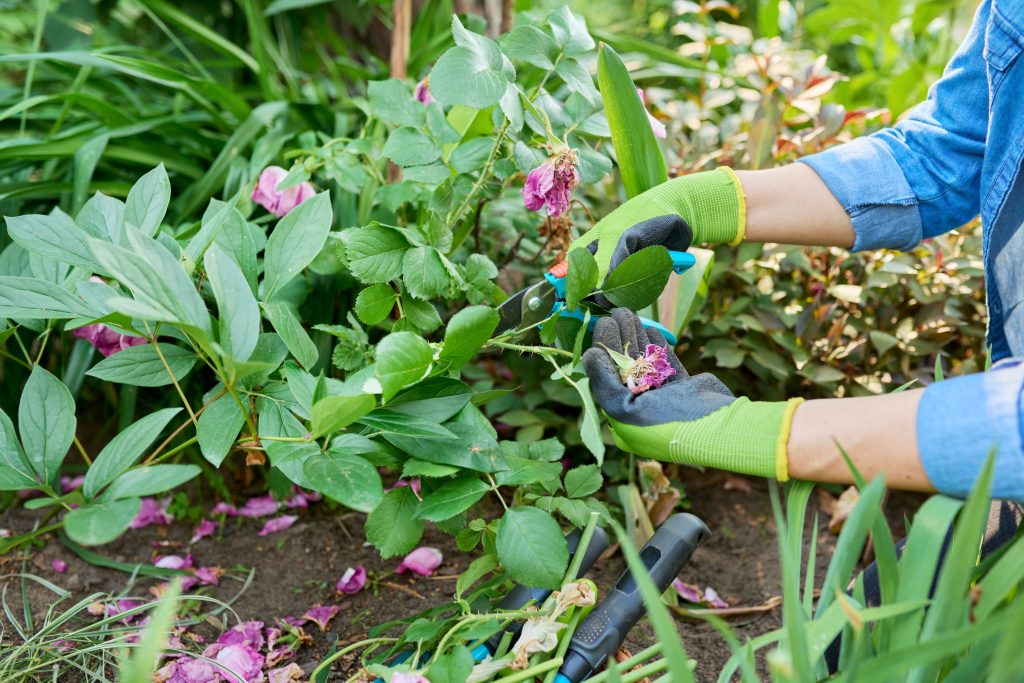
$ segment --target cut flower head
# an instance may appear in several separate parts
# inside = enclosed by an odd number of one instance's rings
[[[668,348],[653,344],[647,344],[643,354],[634,359],[628,353],[628,348],[622,349],[627,353],[620,353],[606,347],[606,350],[619,369],[621,379],[633,395],[638,395],[652,389],[662,386],[666,380],[675,375],[676,371],[668,361]]]

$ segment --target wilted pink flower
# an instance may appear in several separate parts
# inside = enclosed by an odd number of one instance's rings
[[[219,673],[219,669],[213,664],[204,660],[191,657],[184,656],[175,660],[170,661],[155,673],[153,680],[162,683],[221,683],[222,679]]]
[[[391,676],[389,683],[430,683],[429,679],[419,673],[414,672],[410,673],[400,672],[394,672]]]
[[[674,376],[676,372],[669,362],[667,356],[667,348],[654,344],[647,344],[644,355],[636,359],[629,370],[623,370],[623,379],[632,394],[637,395],[661,386],[668,378]]]
[[[271,519],[266,522],[263,527],[258,533],[258,536],[264,536],[286,530],[292,526],[298,518],[296,515],[282,515]]]
[[[67,563],[60,559],[54,559],[52,562],[52,566],[53,570],[59,573],[64,573],[67,568]]]
[[[274,499],[272,495],[268,494],[263,496],[255,497],[248,500],[242,507],[237,510],[237,514],[240,516],[253,518],[266,516],[274,514],[278,509],[279,505]]]
[[[200,582],[205,585],[219,585],[219,578],[223,575],[223,571],[220,567],[212,566],[204,566],[196,569],[194,576]]]
[[[414,97],[426,107],[435,101],[429,89],[429,76],[419,81],[415,87],[414,92]]]
[[[252,200],[279,217],[283,217],[297,206],[314,195],[315,191],[311,183],[303,182],[292,186],[278,192],[277,188],[280,183],[288,174],[286,170],[277,166],[268,166],[260,175],[252,194]]]
[[[317,606],[307,611],[302,617],[306,620],[311,621],[317,624],[322,632],[326,630],[328,623],[334,618],[341,608],[340,606]]]
[[[140,511],[130,525],[130,529],[139,529],[154,524],[165,526],[170,524],[174,518],[166,512],[170,499],[166,498],[158,502],[156,499],[150,497],[142,498]]]
[[[80,487],[84,483],[85,475],[79,475],[75,476],[60,476],[60,485],[63,493],[67,493]]]
[[[336,589],[341,592],[349,595],[357,593],[365,586],[367,579],[367,574],[364,566],[360,564],[353,568],[351,567],[345,572],[336,584]]]
[[[238,516],[238,510],[235,506],[225,502],[218,502],[211,510],[211,514],[216,515],[224,515],[230,517]]]
[[[430,547],[419,547],[406,556],[396,570],[396,573],[403,573],[406,571],[411,571],[425,577],[431,576],[441,564],[443,560],[443,555],[438,549]]]
[[[570,192],[580,181],[576,170],[577,158],[575,150],[568,148],[563,148],[528,174],[522,193],[526,208],[533,211],[539,210],[546,205],[548,216],[559,216],[568,210],[570,202]]]
[[[194,531],[189,543],[193,544],[206,537],[213,535],[216,531],[219,525],[219,523],[206,519],[202,519]]]
[[[264,624],[262,621],[253,620],[251,621],[241,622],[223,633],[218,637],[217,644],[222,645],[238,645],[243,644],[250,645],[258,649],[262,648],[264,644],[263,630]]]
[[[191,568],[193,564],[191,555],[187,555],[183,557],[176,555],[169,555],[160,557],[152,563],[159,568],[175,570],[182,570]]]
[[[142,338],[123,334],[102,323],[96,323],[74,329],[72,335],[86,340],[104,356],[108,357],[129,347],[146,343],[146,340]]]
[[[647,110],[647,116],[654,134],[658,138],[665,138],[667,134],[665,126],[661,121],[656,118]],[[643,90],[638,88],[637,92],[646,111],[646,105],[645,96]]]

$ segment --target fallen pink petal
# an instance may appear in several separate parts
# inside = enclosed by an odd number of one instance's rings
[[[219,579],[223,574],[223,570],[219,567],[204,566],[196,569],[194,576],[200,582],[205,585],[219,585]]]
[[[559,216],[569,209],[571,191],[580,181],[576,170],[577,158],[575,150],[568,148],[563,148],[528,174],[526,182],[522,190],[522,194],[526,208],[533,211],[539,210],[546,205],[548,216]]]
[[[301,667],[294,663],[292,663],[284,667],[273,669],[268,672],[268,683],[298,683],[303,680],[304,673]]]
[[[306,612],[303,618],[316,623],[322,632],[326,630],[328,624],[337,614],[341,608],[340,606],[317,606]]]
[[[315,190],[311,184],[307,182],[298,183],[282,190],[277,189],[279,185],[289,173],[279,166],[269,166],[261,173],[252,193],[252,200],[280,218],[286,215],[300,204],[315,195]]]
[[[430,683],[429,679],[422,674],[416,673],[395,672],[391,676],[389,683]]]
[[[159,501],[151,497],[147,497],[142,499],[142,501],[139,512],[129,526],[132,529],[140,529],[155,524],[161,526],[166,526],[172,523],[175,519],[166,511],[170,503],[169,497]]]
[[[201,659],[185,656],[167,663],[155,673],[152,680],[156,683],[219,683],[223,680],[220,675],[218,667],[211,663]]]
[[[253,620],[240,623],[220,635],[216,643],[222,645],[230,645],[247,644],[259,649],[263,647],[264,643],[263,628],[265,624],[261,621]]]
[[[202,519],[194,531],[189,543],[193,544],[204,538],[208,537],[216,533],[220,523],[206,519]]]
[[[53,559],[51,567],[52,565],[53,570],[59,573],[64,573],[67,569],[67,563],[60,559]]]
[[[268,516],[274,514],[279,509],[279,504],[274,500],[273,495],[268,495],[252,498],[247,501],[242,507],[237,510],[237,515],[251,518]]]
[[[60,485],[63,493],[68,493],[80,487],[84,483],[85,477],[84,475],[79,475],[75,476],[60,476]]]
[[[264,536],[286,530],[292,526],[298,518],[296,515],[284,515],[270,519],[266,522],[263,527],[258,533],[259,536]]]
[[[646,100],[643,90],[638,88],[637,92],[643,105],[644,105],[648,120],[650,124],[655,137],[664,139],[667,135],[667,133],[665,125],[648,111],[646,111]]]
[[[365,586],[367,579],[367,573],[365,567],[361,564],[354,567],[349,567],[336,584],[336,589],[340,592],[350,595],[357,593]]]
[[[711,587],[707,587],[702,591],[698,586],[685,583],[678,579],[675,579],[672,584],[678,596],[687,602],[697,605],[705,606],[711,608],[720,609],[729,607],[728,603],[721,599],[715,590]]]
[[[231,504],[224,502],[218,502],[211,510],[211,514],[216,515],[223,515],[229,517],[233,517],[238,516],[239,513],[237,507]]]
[[[265,679],[263,672],[264,658],[255,647],[246,644],[226,645],[215,644],[204,651],[204,656],[212,657],[228,671],[220,670],[223,679],[232,683],[262,683]]]
[[[419,547],[406,556],[396,570],[399,574],[410,571],[424,577],[428,577],[432,575],[441,564],[443,560],[443,555],[438,549],[431,547]]]
[[[389,489],[394,489],[407,486],[411,488],[415,495],[419,498],[421,490],[421,482],[419,478],[414,478],[409,481],[398,479]]]
[[[193,563],[191,555],[187,555],[183,557],[176,555],[169,555],[167,556],[159,557],[153,562],[154,566],[164,569],[183,570],[193,567]]]

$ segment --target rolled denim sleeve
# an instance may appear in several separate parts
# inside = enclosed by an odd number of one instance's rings
[[[930,385],[924,392],[918,410],[916,430],[922,464],[929,479],[936,489],[945,494],[964,497],[970,491],[990,454],[996,453],[992,495],[997,498],[1024,500],[1024,440],[1022,436],[1021,392],[1024,385],[1024,365],[1019,359],[1006,362],[987,372],[947,380]]]
[[[800,160],[815,170],[851,217],[856,236],[854,251],[882,248],[910,249],[924,238],[950,231],[977,216],[980,206],[980,181],[988,121],[988,90],[984,59],[984,29],[988,21],[991,0],[983,0],[968,35],[946,68],[943,77],[932,86],[926,101],[914,107],[898,125]]]

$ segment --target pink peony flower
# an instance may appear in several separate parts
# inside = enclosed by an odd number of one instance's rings
[[[648,111],[647,114],[648,119],[655,137],[665,139],[667,134],[665,126],[661,121],[656,118]],[[643,90],[638,88],[637,92],[646,109],[646,103]]]
[[[303,616],[304,620],[312,621],[317,624],[322,632],[326,630],[328,624],[337,614],[341,608],[340,606],[317,606],[307,611]]]
[[[296,515],[282,515],[271,519],[266,522],[263,527],[258,533],[258,536],[264,536],[286,530],[292,526],[298,518]]]
[[[53,570],[59,573],[64,573],[67,569],[67,563],[60,559],[54,559],[52,562],[52,566]]]
[[[173,516],[169,515],[166,511],[170,503],[170,498],[165,498],[159,502],[155,499],[150,497],[142,498],[142,503],[139,512],[130,525],[130,529],[138,529],[146,527],[152,524],[156,524],[162,526],[166,526],[173,522]]]
[[[419,81],[415,87],[414,92],[414,97],[425,106],[428,106],[435,101],[429,89],[429,76]]]
[[[623,371],[623,380],[633,395],[638,395],[651,389],[659,387],[670,377],[674,376],[676,372],[669,362],[667,356],[667,348],[652,344],[647,344],[644,355],[635,360],[631,368],[627,371]]]
[[[252,194],[252,200],[279,217],[283,217],[304,201],[310,198],[315,194],[315,190],[309,182],[303,182],[280,191],[276,188],[287,175],[287,170],[277,166],[268,166],[260,175]]]
[[[146,343],[146,340],[140,337],[125,335],[102,323],[96,323],[75,329],[72,333],[75,336],[86,340],[100,352],[103,356],[108,357],[129,347]]]
[[[269,683],[298,683],[303,680],[304,674],[303,670],[296,663],[292,663],[284,667],[270,670],[268,673],[268,679]]]
[[[350,595],[357,593],[365,586],[367,579],[367,574],[364,566],[360,564],[353,568],[350,567],[342,576],[336,584],[336,589],[341,592]]]
[[[204,518],[195,529],[189,543],[193,544],[204,538],[213,535],[219,527],[219,523]]]
[[[237,514],[240,516],[253,518],[258,517],[262,517],[274,514],[278,509],[279,505],[274,499],[272,495],[269,494],[264,496],[256,497],[249,499],[242,507],[237,510]]]
[[[430,683],[429,679],[419,673],[414,672],[410,673],[398,672],[394,672],[391,676],[389,683]]]
[[[577,158],[575,150],[565,147],[529,173],[522,192],[526,208],[533,211],[539,210],[546,205],[548,216],[559,216],[569,209],[571,189],[578,184],[579,178],[576,170]]]
[[[403,573],[406,571],[411,571],[421,576],[426,577],[431,576],[441,564],[443,560],[443,555],[438,549],[430,547],[419,547],[406,556],[396,570],[396,573]]]

